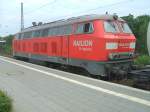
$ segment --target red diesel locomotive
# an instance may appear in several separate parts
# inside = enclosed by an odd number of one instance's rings
[[[116,73],[119,75],[124,75],[129,71],[134,57],[135,43],[136,39],[126,22],[122,19],[115,15],[111,15],[105,14],[107,15],[88,15],[72,18],[66,20],[62,20],[56,21],[49,23],[37,25],[33,25],[32,27],[27,28],[20,32],[16,34],[13,43],[13,57],[21,57],[48,62],[59,63],[64,65],[68,65],[81,67],[85,69],[90,73],[94,75],[101,76],[109,76],[114,73]]]

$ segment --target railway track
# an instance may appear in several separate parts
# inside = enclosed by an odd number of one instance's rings
[[[74,73],[78,75],[82,75],[88,77],[99,79],[99,80],[103,80],[115,83],[124,85],[132,87],[146,90],[150,90],[150,68],[137,70],[134,70],[129,73],[128,74],[126,78],[120,80],[120,78],[114,78],[110,80],[107,79],[103,77],[97,77],[88,73],[88,71],[86,71],[86,70],[79,67],[67,66],[59,64],[49,63],[42,62],[34,60],[23,59],[22,58],[18,60],[24,61],[28,61],[30,63],[37,64],[39,65],[48,67],[59,70],[71,73]]]

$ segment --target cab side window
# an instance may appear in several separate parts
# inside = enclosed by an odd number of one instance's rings
[[[83,24],[78,24],[77,27],[76,33],[79,34],[83,33]]]
[[[86,33],[90,32],[90,29],[92,28],[89,28],[93,26],[89,23],[85,23],[87,24],[84,24],[84,30],[82,30]]]
[[[94,31],[93,26],[94,25],[90,22],[91,23],[86,23],[78,24],[77,26],[76,33],[79,34],[88,33],[92,33]]]

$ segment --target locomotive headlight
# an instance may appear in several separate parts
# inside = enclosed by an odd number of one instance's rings
[[[109,59],[111,59],[111,60],[116,58],[120,55],[117,53],[110,53],[109,55]]]
[[[134,52],[130,52],[129,55],[129,57],[134,57]]]
[[[133,49],[135,49],[135,42],[131,42],[130,44],[130,48]]]
[[[107,42],[106,44],[106,48],[107,50],[111,50],[118,49],[118,43],[116,42]]]

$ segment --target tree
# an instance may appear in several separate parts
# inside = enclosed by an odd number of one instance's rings
[[[133,15],[129,14],[128,16],[122,17],[126,22],[127,20],[127,22],[132,30],[137,39],[136,50],[137,52],[142,54],[146,54],[148,53],[146,39],[147,35],[147,31],[149,20],[150,22],[150,17],[149,15],[145,15],[139,16],[135,18],[134,17]]]
[[[144,16],[139,16],[135,19],[136,23],[136,30],[135,34],[137,38],[137,46],[138,44],[137,49],[138,51],[143,54],[143,53],[146,54],[148,53],[147,46],[147,32],[148,24],[150,20],[150,16],[146,15],[142,15]]]
[[[4,45],[2,49],[3,49],[3,53],[7,55],[11,55],[12,49],[12,41],[14,36],[13,35],[9,35],[9,36],[4,37],[1,39],[6,40],[6,44]]]

